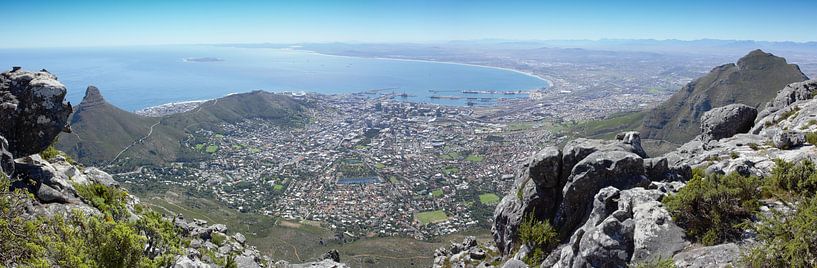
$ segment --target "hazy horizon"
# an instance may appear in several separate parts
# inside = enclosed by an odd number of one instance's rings
[[[453,1],[363,1],[351,3],[338,3],[330,1],[301,1],[294,3],[255,1],[125,1],[117,2],[95,1],[78,1],[64,2],[39,1],[6,3],[6,10],[15,10],[4,15],[8,25],[0,30],[0,34],[13,37],[0,44],[0,48],[75,47],[188,44],[307,43],[433,43],[467,40],[499,39],[524,41],[537,40],[610,40],[622,39],[699,40],[704,39],[809,42],[817,41],[817,27],[812,27],[809,11],[817,7],[815,2],[789,1],[720,1],[713,3],[703,1],[663,2],[647,3],[635,1],[614,2],[586,1],[578,4],[531,1],[492,2],[488,1],[465,2]]]

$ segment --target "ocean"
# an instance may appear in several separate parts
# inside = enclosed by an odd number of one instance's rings
[[[292,49],[268,48],[243,48],[205,45],[162,46],[73,48],[0,49],[0,69],[10,70],[12,66],[20,66],[28,70],[46,69],[57,76],[68,89],[67,99],[74,105],[80,102],[88,85],[96,85],[109,102],[126,110],[133,111],[166,103],[217,98],[228,94],[260,90],[275,92],[289,91],[334,94],[365,92],[404,95],[395,99],[448,105],[493,104],[500,98],[526,98],[525,94],[511,94],[505,91],[529,90],[548,87],[548,81],[526,74],[503,69],[459,64],[419,61],[333,56]],[[488,90],[498,91],[488,95]]]

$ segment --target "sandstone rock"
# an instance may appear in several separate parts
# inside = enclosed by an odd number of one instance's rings
[[[323,261],[305,263],[299,264],[291,264],[284,261],[280,261],[275,264],[275,267],[282,268],[348,268],[349,266],[345,264],[332,261],[333,260],[321,260]]]
[[[193,260],[186,256],[183,256],[176,260],[176,261],[173,266],[173,268],[208,268],[211,266],[199,260]]]
[[[85,168],[85,175],[92,181],[109,187],[114,186],[119,186],[119,183],[115,181],[111,175],[97,168],[93,167]]]
[[[787,150],[796,147],[802,146],[805,142],[805,135],[799,132],[785,131],[779,131],[774,134],[772,138],[772,142],[777,149]]]
[[[69,181],[66,175],[57,171],[50,163],[44,160],[38,155],[32,155],[17,160],[15,164],[16,168],[15,176],[18,180],[13,187],[18,188],[26,188],[30,192],[35,194],[39,200],[45,203],[57,202],[61,203],[78,202],[79,200],[75,190]]]
[[[757,109],[741,104],[731,104],[726,106],[715,108],[703,114],[701,120],[702,140],[706,143],[713,140],[717,140],[730,137],[736,134],[748,132],[752,127],[757,114]]]
[[[14,158],[12,154],[8,151],[9,146],[7,141],[4,137],[0,136],[0,172],[4,173],[8,176],[11,176],[14,172]]]
[[[808,80],[808,81],[792,83],[788,85],[778,92],[775,98],[767,104],[763,110],[759,112],[756,122],[756,128],[763,125],[760,121],[767,116],[789,106],[794,103],[800,101],[813,99],[815,92],[817,92],[817,80]]]
[[[45,71],[37,72],[29,72],[15,68],[14,70],[0,74],[0,135],[6,138],[9,144],[8,152],[17,157],[21,157],[39,153],[52,143],[55,137],[61,132],[68,129],[67,120],[72,111],[70,104],[63,102],[66,92],[66,87],[56,80],[55,76]]]
[[[566,238],[575,230],[588,215],[593,196],[605,187],[611,186],[622,189],[627,189],[639,186],[648,186],[650,181],[646,178],[642,158],[633,153],[621,151],[594,152],[578,163],[574,168],[563,190],[563,201],[555,217],[555,225],[559,232],[561,237]]]
[[[213,231],[215,231],[221,233],[225,233],[227,230],[227,226],[223,224],[215,224],[210,227]]]
[[[689,245],[685,238],[683,229],[679,227],[672,221],[672,217],[659,200],[663,196],[660,192],[646,190],[638,188],[633,189],[622,192],[622,199],[625,200],[629,199],[630,206],[632,206],[633,218],[635,225],[633,236],[633,251],[631,262],[635,263],[640,262],[651,262],[672,257],[677,252]]]
[[[699,268],[720,267],[734,267],[740,259],[740,248],[733,243],[698,248],[676,254],[673,259],[677,267]]]
[[[622,141],[623,144],[626,144],[632,146],[630,151],[644,158],[648,156],[647,155],[642,146],[641,143],[640,133],[635,131],[628,131],[630,132],[625,132],[617,134],[616,139]]]
[[[240,233],[237,233],[233,235],[234,238],[238,243],[243,244],[246,242],[246,239],[244,235]]]
[[[336,250],[334,249],[324,254],[323,255],[321,259],[324,260],[331,260],[335,262],[340,262],[340,253]]]
[[[504,268],[528,268],[529,266],[520,260],[512,259],[508,261],[501,267]]]
[[[242,255],[243,256],[239,256],[235,257],[235,262],[236,260],[237,267],[244,268],[259,268],[261,267],[257,262],[254,257],[250,256],[246,256]]]
[[[561,190],[563,186],[560,177],[562,157],[561,152],[555,147],[548,147],[538,152],[524,165],[520,169],[512,191],[495,209],[494,224],[491,230],[495,240],[502,253],[508,253],[515,243],[516,237],[516,229],[527,215],[532,215],[539,220],[552,218],[561,199]]]
[[[671,218],[659,201],[665,194],[658,190],[649,190],[642,188],[634,188],[626,190],[619,190],[614,187],[607,187],[600,190],[592,199],[592,208],[582,227],[575,231],[570,238],[569,242],[553,251],[542,263],[542,267],[627,267],[629,263],[633,263],[670,257],[689,244],[683,238],[683,231],[671,222]]]

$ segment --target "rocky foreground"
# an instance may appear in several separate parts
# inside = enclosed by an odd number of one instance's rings
[[[614,141],[579,139],[568,142],[563,148],[548,147],[531,156],[528,162],[519,168],[513,188],[495,209],[492,232],[495,245],[488,245],[465,247],[458,244],[437,251],[434,267],[529,267],[523,260],[537,250],[520,241],[520,228],[526,219],[551,222],[560,243],[541,257],[540,267],[620,267],[668,260],[677,267],[720,267],[741,266],[740,257],[754,242],[750,233],[738,241],[705,247],[690,240],[660,201],[685,187],[693,168],[704,168],[707,174],[737,173],[746,176],[769,177],[777,159],[793,162],[817,159],[814,141],[808,142],[806,136],[817,131],[817,79],[788,85],[761,111],[743,104],[734,104],[712,109],[702,116],[701,134],[676,150],[658,157],[648,157],[641,148],[639,132],[621,133]],[[501,256],[493,259],[473,258],[473,254],[464,254],[479,249],[493,249]],[[768,212],[783,207],[780,202],[766,201],[759,210]]]
[[[163,215],[152,219],[156,214],[140,204],[139,199],[126,193],[110,175],[99,169],[80,165],[74,162],[66,155],[49,147],[60,132],[71,132],[67,122],[72,110],[71,105],[63,102],[67,89],[48,71],[28,72],[16,67],[11,71],[0,74],[0,177],[3,181],[0,195],[2,218],[0,224],[10,230],[24,231],[56,229],[66,235],[65,229],[90,233],[77,239],[90,239],[93,234],[89,226],[106,225],[93,220],[98,219],[117,227],[108,232],[115,232],[135,226],[135,241],[148,241],[144,244],[136,245],[138,266],[203,267],[345,267],[336,251],[327,253],[322,260],[301,264],[290,264],[284,261],[274,261],[246,243],[246,238],[240,233],[228,234],[227,226],[194,219],[189,220],[177,215]],[[104,266],[111,253],[103,254],[102,259],[82,260],[72,259],[80,256],[65,256],[68,250],[48,247],[40,251],[36,243],[43,239],[35,237],[21,237],[18,232],[5,230],[0,232],[0,266],[14,267],[31,265],[50,266]],[[83,223],[77,226],[64,226],[65,222]],[[126,254],[122,247],[113,255]],[[22,241],[23,247],[13,241]],[[141,224],[153,221],[152,225]],[[61,226],[42,226],[52,224]],[[131,266],[116,262],[122,266]]]

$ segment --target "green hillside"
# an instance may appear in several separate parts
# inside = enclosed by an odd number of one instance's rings
[[[231,95],[203,103],[196,109],[186,112],[157,118],[140,116],[120,109],[106,102],[96,87],[89,87],[81,104],[77,106],[70,119],[73,133],[63,133],[59,138],[57,147],[74,157],[80,162],[91,165],[107,165],[115,161],[120,168],[127,169],[142,165],[159,165],[179,160],[203,157],[201,153],[194,150],[188,150],[182,146],[182,141],[188,137],[190,132],[200,129],[218,131],[218,125],[224,123],[234,123],[246,119],[262,119],[274,121],[286,126],[300,126],[307,118],[304,114],[305,106],[299,101],[287,96],[261,91]]]

